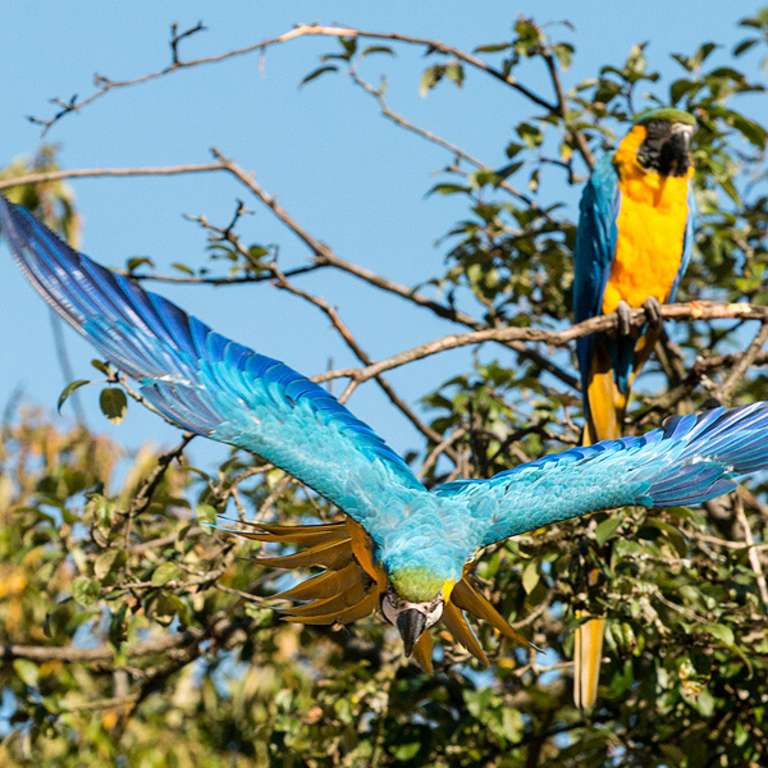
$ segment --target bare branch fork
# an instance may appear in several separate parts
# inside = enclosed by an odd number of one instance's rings
[[[164,67],[131,79],[115,80],[99,74],[94,75],[95,90],[80,101],[76,95],[67,100],[57,98],[50,101],[60,109],[49,119],[29,117],[30,122],[41,126],[44,134],[66,115],[80,111],[112,91],[140,85],[185,69],[217,63],[255,53],[261,55],[269,48],[301,38],[313,36],[359,38],[391,41],[426,48],[428,52],[437,52],[450,56],[508,86],[538,106],[554,114],[558,114],[558,105],[548,101],[520,82],[514,76],[505,73],[472,54],[438,40],[396,33],[373,31],[338,25],[298,24],[294,28],[276,36],[266,38],[250,45],[234,49],[218,54],[185,60],[180,58],[178,47],[180,41],[204,30],[202,23],[180,33],[174,24],[171,29],[171,62]]]

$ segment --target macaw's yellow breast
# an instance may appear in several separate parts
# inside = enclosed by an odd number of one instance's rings
[[[656,172],[645,170],[637,161],[637,151],[645,137],[645,127],[636,125],[621,143],[614,157],[618,173],[621,197],[617,225],[617,239],[614,263],[603,297],[603,313],[614,312],[622,299],[632,307],[641,307],[648,297],[654,297],[663,303],[668,297],[678,272],[683,253],[684,236],[688,217],[688,191],[693,172],[692,166],[685,176],[662,176]]]

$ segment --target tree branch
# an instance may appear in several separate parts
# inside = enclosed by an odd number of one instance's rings
[[[598,332],[610,332],[618,329],[616,313],[591,318],[561,331],[547,331],[538,329],[514,327],[486,329],[462,334],[453,334],[409,349],[363,368],[336,369],[313,377],[315,381],[322,382],[337,378],[348,377],[360,383],[380,373],[447,350],[492,341],[542,342],[554,346],[564,346],[577,339]],[[661,308],[662,318],[670,320],[690,319],[697,320],[709,320],[729,318],[738,318],[763,321],[768,320],[768,307],[743,303],[731,304],[721,304],[698,302],[694,304],[676,304],[666,305]],[[631,314],[631,327],[641,327],[647,319],[644,309],[634,309]]]
[[[438,316],[477,329],[484,329],[483,324],[461,311],[439,303],[410,288],[387,279],[357,264],[342,259],[326,244],[314,237],[297,222],[278,202],[274,197],[265,191],[252,175],[227,158],[217,149],[213,147],[212,152],[225,168],[247,188],[289,229],[308,247],[315,257],[316,262],[332,266],[353,275],[382,290],[389,292],[429,310]],[[578,379],[562,369],[550,360],[512,339],[503,342],[520,354],[529,358],[540,367],[575,389],[579,387]]]
[[[51,100],[60,109],[51,118],[45,119],[29,117],[30,122],[42,126],[43,136],[60,120],[68,114],[78,113],[112,91],[141,85],[187,69],[221,62],[255,53],[263,54],[266,49],[305,37],[338,37],[386,40],[426,48],[428,53],[436,52],[450,56],[508,86],[538,106],[552,113],[556,113],[556,106],[540,96],[513,76],[495,68],[476,56],[438,40],[396,33],[374,31],[336,25],[298,24],[294,28],[276,36],[266,38],[256,43],[217,54],[183,61],[179,55],[177,45],[180,38],[172,28],[172,61],[166,66],[134,78],[123,80],[113,80],[101,74],[94,74],[95,91],[80,101],[75,96],[66,101],[58,98]],[[201,31],[202,24],[192,31]]]
[[[50,171],[31,174],[0,180],[0,190],[11,188],[24,185],[79,178],[116,177],[147,176],[163,176],[198,173],[204,173],[225,170],[224,164],[217,162],[204,164],[187,164],[171,166],[144,167],[75,169]]]

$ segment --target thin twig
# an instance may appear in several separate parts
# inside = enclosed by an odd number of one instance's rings
[[[60,108],[51,118],[45,119],[34,117],[27,118],[33,123],[42,126],[43,136],[60,120],[67,115],[77,113],[113,91],[138,86],[187,69],[221,62],[255,53],[262,57],[267,49],[299,38],[320,36],[385,40],[426,48],[428,53],[436,52],[452,57],[506,85],[548,112],[556,114],[556,105],[551,103],[520,82],[517,78],[494,67],[472,54],[438,40],[396,33],[380,32],[336,25],[298,24],[292,29],[278,35],[261,40],[255,43],[218,54],[180,61],[177,49],[172,46],[171,62],[162,68],[131,79],[115,80],[100,74],[94,76],[96,89],[86,97],[80,100],[75,96],[67,100],[57,99],[51,101]]]
[[[314,237],[295,220],[279,203],[273,196],[265,191],[252,175],[226,157],[218,149],[213,148],[212,153],[225,167],[234,176],[260,200],[289,229],[309,248],[317,263],[324,263],[351,274],[380,289],[394,294],[413,303],[430,310],[436,315],[471,328],[478,329],[484,328],[483,324],[457,309],[439,303],[406,286],[396,283],[373,272],[360,265],[350,262],[340,257],[326,244]],[[504,342],[518,353],[528,357],[539,366],[573,388],[578,389],[578,379],[542,355],[512,339]]]
[[[31,184],[37,184],[67,179],[109,177],[162,176],[211,172],[225,170],[223,164],[216,162],[204,164],[186,164],[171,166],[145,167],[110,168],[106,167],[49,171],[36,173],[0,180],[0,190]]]
[[[763,347],[768,339],[768,321],[764,321],[748,347],[738,359],[717,391],[717,398],[724,403],[729,403],[734,391],[755,360],[762,351]]]
[[[349,329],[342,321],[337,310],[322,298],[302,290],[288,282],[285,276],[274,263],[271,267],[274,271],[276,279],[275,283],[277,287],[303,299],[320,309],[328,318],[335,329],[353,353],[363,365],[369,365],[373,362],[370,357],[361,346]],[[422,421],[410,407],[397,393],[390,383],[378,374],[374,379],[391,402],[410,422],[419,432],[432,442],[439,444],[442,440],[442,436]],[[456,463],[458,459],[450,447],[446,447],[445,453]]]
[[[737,494],[733,494],[733,503],[736,517],[744,532],[744,537],[745,541],[748,546],[748,557],[753,571],[760,596],[764,606],[768,611],[768,584],[762,566],[759,554],[754,547],[754,538],[744,508],[744,504],[742,498]]]
[[[382,88],[376,88],[360,76],[354,64],[350,61],[348,66],[350,76],[353,82],[378,103],[382,115],[396,125],[446,150],[458,158],[478,169],[489,169],[490,167],[457,145],[434,133],[416,125],[402,115],[395,112],[389,105],[384,97]],[[530,207],[537,208],[536,203],[527,195],[519,191],[505,179],[499,181],[498,186]]]

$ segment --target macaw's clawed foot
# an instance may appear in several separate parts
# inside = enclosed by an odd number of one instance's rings
[[[651,296],[646,299],[643,305],[648,322],[652,329],[656,330],[660,328],[662,323],[662,306],[659,300],[655,297]]]
[[[622,300],[618,304],[616,308],[616,312],[618,324],[618,334],[621,336],[629,336],[632,328],[632,310],[628,303]]]

